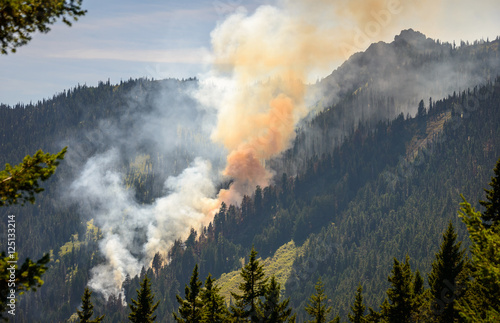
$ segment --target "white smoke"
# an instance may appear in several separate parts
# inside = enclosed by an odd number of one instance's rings
[[[70,187],[73,199],[80,199],[82,204],[91,212],[96,224],[102,231],[103,237],[99,244],[100,251],[107,261],[92,269],[92,276],[88,286],[102,293],[106,298],[121,293],[121,285],[127,274],[133,277],[139,274],[143,266],[147,268],[158,251],[165,255],[176,239],[188,237],[191,228],[197,228],[211,220],[204,215],[216,206],[216,200],[208,197],[216,195],[212,178],[210,162],[198,158],[178,176],[168,178],[164,185],[170,194],[156,200],[152,205],[140,205],[135,201],[133,189],[125,187],[123,176],[116,167],[119,163],[119,155],[117,149],[112,149],[104,153],[89,159],[80,175]]]

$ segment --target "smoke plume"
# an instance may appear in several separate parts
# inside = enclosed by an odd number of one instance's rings
[[[122,122],[127,125],[126,130],[105,125],[100,151],[87,161],[80,174],[71,187],[71,194],[85,213],[94,217],[103,234],[99,249],[107,261],[92,269],[91,287],[107,296],[119,293],[126,275],[136,276],[143,266],[149,266],[155,253],[166,254],[176,239],[186,238],[190,230],[209,223],[221,202],[240,204],[243,195],[252,193],[257,185],[264,186],[269,184],[274,175],[265,162],[289,148],[294,138],[297,124],[308,112],[307,82],[318,73],[326,74],[340,61],[388,33],[392,33],[394,21],[402,18],[403,6],[414,6],[394,0],[293,1],[285,0],[275,6],[263,5],[251,14],[242,8],[218,24],[211,34],[213,51],[213,68],[191,92],[199,104],[175,96],[182,96],[182,91],[176,91],[157,101],[149,114],[124,116]],[[133,189],[126,187],[121,158],[134,158],[134,149],[144,150],[144,143],[167,154],[174,154],[180,143],[172,139],[186,128],[204,138],[211,138],[211,143],[200,141],[185,148],[195,153],[189,159],[189,164],[182,172],[170,174],[165,183],[165,194],[150,205],[136,202]],[[232,183],[229,188],[216,193],[216,185],[229,179]],[[219,168],[219,155],[225,155],[225,165]],[[178,158],[172,164],[180,163]]]
[[[212,33],[214,68],[210,75],[213,83],[225,79],[224,84],[231,84],[230,94],[218,93],[214,94],[225,99],[217,103],[218,117],[217,126],[212,135],[213,140],[222,144],[229,152],[223,174],[234,180],[229,189],[219,192],[219,200],[227,203],[238,204],[244,194],[251,194],[257,185],[266,186],[272,178],[272,172],[265,167],[265,161],[278,155],[289,147],[295,135],[296,125],[307,113],[306,83],[315,71],[328,71],[333,63],[368,45],[373,38],[378,39],[393,29],[388,26],[403,12],[402,4],[396,0],[373,0],[323,1],[282,1],[279,6],[261,6],[253,14],[249,14],[243,9],[227,18]]]

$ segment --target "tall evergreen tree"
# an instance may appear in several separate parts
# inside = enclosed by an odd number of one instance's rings
[[[387,290],[388,301],[386,300],[382,306],[382,319],[388,322],[401,323],[411,322],[411,318],[413,313],[413,292],[412,288],[413,278],[409,263],[409,256],[407,255],[404,263],[401,263],[394,257],[394,265],[388,280],[391,283],[391,287]]]
[[[485,226],[480,212],[476,212],[465,199],[461,206],[460,216],[465,223],[467,227],[472,244],[471,245],[472,260],[471,264],[472,268],[472,280],[468,284],[465,295],[460,298],[457,305],[461,318],[466,322],[500,322],[500,248],[497,247],[500,240],[500,232],[490,227]]]
[[[426,321],[430,318],[429,309],[430,309],[429,302],[429,291],[425,288],[424,283],[425,285],[424,279],[418,269],[414,275],[413,286],[413,322],[421,322]]]
[[[451,222],[450,222],[447,229],[443,234],[443,239],[440,250],[436,253],[431,272],[428,276],[428,282],[430,287],[431,301],[431,311],[434,317],[437,322],[453,322],[459,318],[458,312],[456,308],[457,297],[460,294],[458,277],[464,268],[465,263],[464,254],[465,250],[461,250],[461,242],[456,242],[457,235]]]
[[[366,307],[363,303],[362,290],[363,290],[361,284],[360,284],[357,289],[354,303],[351,307],[352,314],[348,314],[349,321],[355,323],[361,323],[366,322],[365,318],[364,316]]]
[[[132,304],[129,305],[131,312],[128,317],[129,317],[130,322],[137,323],[148,323],[152,322],[156,320],[156,315],[153,316],[154,311],[156,310],[159,304],[159,300],[156,304],[153,304],[154,299],[154,295],[151,291],[151,284],[149,279],[146,274],[143,280],[140,285],[140,290],[137,290],[137,300],[132,299]]]
[[[202,282],[199,280],[198,265],[196,264],[193,270],[192,275],[190,279],[190,284],[185,286],[185,299],[182,299],[179,295],[175,295],[180,305],[179,310],[179,315],[172,313],[175,321],[184,323],[194,323],[201,322],[202,316],[202,310],[203,304],[200,298],[200,295]]]
[[[315,286],[316,292],[310,296],[309,301],[305,308],[306,311],[313,319],[307,322],[312,323],[323,323],[327,322],[327,315],[331,312],[332,308],[331,306],[327,307],[326,301],[327,297],[324,292],[323,284],[322,283],[321,278],[319,278]]]
[[[295,322],[295,315],[292,315],[292,309],[288,307],[289,303],[289,299],[286,299],[280,302],[280,284],[276,280],[275,276],[273,275],[266,289],[264,297],[264,302],[260,302],[260,306],[263,317],[260,322],[267,323]]]
[[[229,321],[229,312],[226,307],[224,299],[219,293],[220,289],[216,284],[215,281],[209,273],[206,279],[205,284],[205,288],[201,291],[200,295],[203,306],[202,311],[201,318],[200,322],[207,323],[220,323]]]
[[[84,295],[82,297],[82,303],[81,310],[77,310],[77,314],[81,323],[97,323],[101,322],[104,318],[105,314],[92,320],[91,319],[94,313],[93,311],[93,307],[94,307],[90,299],[92,294],[92,293],[87,286],[84,291]]]
[[[263,267],[257,259],[257,253],[253,247],[250,254],[248,263],[243,267],[240,274],[243,279],[243,282],[239,284],[239,289],[243,294],[238,294],[231,292],[232,297],[235,299],[235,305],[230,307],[233,315],[239,322],[248,321],[255,322],[259,322],[262,315],[257,305],[259,298],[265,295],[267,279],[264,278],[265,274],[264,273]]]
[[[413,286],[413,292],[415,297],[416,297],[421,294],[425,291],[424,280],[422,276],[421,275],[419,270],[417,270],[415,274]]]
[[[500,158],[495,165],[494,171],[494,175],[491,179],[491,181],[489,184],[491,188],[489,189],[483,189],[486,193],[486,201],[479,201],[480,204],[486,208],[482,215],[483,220],[488,221],[484,226],[488,227],[495,224],[500,222],[500,162]],[[490,221],[492,222],[490,225]]]

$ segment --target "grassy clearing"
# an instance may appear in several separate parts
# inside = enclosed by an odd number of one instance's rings
[[[280,247],[275,253],[273,257],[266,258],[265,260],[259,259],[264,265],[264,270],[267,278],[274,275],[281,286],[283,292],[286,284],[285,283],[290,275],[293,263],[296,257],[298,249],[293,241],[291,241]],[[221,288],[221,295],[225,298],[227,303],[229,304],[231,292],[238,294],[240,292],[238,288],[239,284],[243,281],[240,275],[240,270],[222,274],[217,283]]]

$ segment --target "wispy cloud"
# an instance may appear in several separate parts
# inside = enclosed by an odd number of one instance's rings
[[[88,48],[86,49],[73,49],[65,50],[53,53],[47,53],[47,57],[56,58],[78,59],[91,60],[114,60],[140,62],[167,63],[177,63],[198,64],[207,63],[210,59],[210,51],[206,48],[196,48],[176,49],[158,50],[136,49],[104,48],[106,49],[92,48]]]

